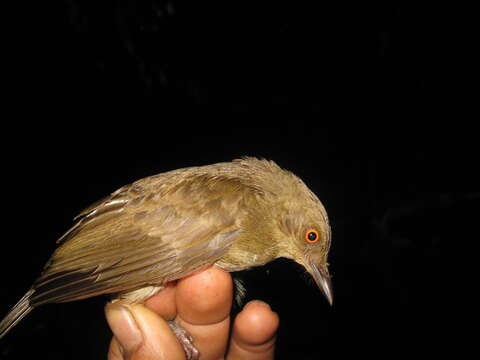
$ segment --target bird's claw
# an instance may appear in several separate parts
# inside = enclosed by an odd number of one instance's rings
[[[193,344],[193,339],[191,335],[182,327],[173,321],[167,321],[170,327],[176,336],[182,346],[185,352],[187,360],[198,360],[200,355],[199,351]]]

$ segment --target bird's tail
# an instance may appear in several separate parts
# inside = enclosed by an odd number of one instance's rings
[[[34,289],[30,289],[21,299],[10,311],[0,323],[0,339],[4,337],[13,326],[14,326],[28,314],[34,308],[30,304],[30,296],[34,293]]]

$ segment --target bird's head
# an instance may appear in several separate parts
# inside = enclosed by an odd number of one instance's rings
[[[318,198],[305,184],[302,180],[292,173],[281,168],[272,161],[260,160],[252,158],[245,158],[233,162],[237,167],[234,174],[236,180],[245,185],[252,197],[246,196],[240,196],[241,204],[236,208],[244,210],[245,216],[241,217],[241,231],[235,243],[217,264],[230,271],[236,271],[264,264],[276,258],[282,257],[291,259],[303,266],[312,276],[330,304],[332,304],[333,296],[327,260],[331,239],[331,232],[326,210]],[[242,187],[234,187],[238,190]]]
[[[307,186],[298,178],[294,177],[295,186],[290,186],[291,191],[283,200],[278,214],[277,221],[280,232],[278,236],[282,238],[279,247],[279,255],[293,260],[303,266],[311,275],[320,289],[331,305],[333,301],[333,294],[327,259],[331,241],[331,231],[326,210],[315,194],[309,190]]]

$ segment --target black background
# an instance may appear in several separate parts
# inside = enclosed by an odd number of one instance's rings
[[[443,356],[462,347],[452,338],[461,331],[453,325],[459,299],[467,290],[457,284],[461,272],[453,265],[479,237],[475,221],[480,206],[477,166],[477,130],[461,121],[474,118],[464,110],[473,96],[465,89],[469,81],[463,46],[452,33],[449,9],[415,5],[363,5],[233,1],[216,3],[168,1],[64,1],[51,5],[41,4],[15,17],[4,69],[5,107],[3,126],[3,221],[0,310],[3,314],[27,290],[54,249],[56,239],[69,227],[74,216],[90,203],[135,179],[176,168],[225,161],[245,155],[269,158],[300,176],[322,200],[330,214],[334,241],[330,257],[335,297],[332,309],[297,266],[283,259],[243,274],[248,291],[247,300],[258,298],[268,301],[281,318],[277,357],[307,359],[339,357],[353,351],[356,355],[377,358],[418,355]],[[105,359],[110,335],[103,317],[104,298],[38,308],[0,342],[1,357],[21,360],[30,354],[47,359]]]

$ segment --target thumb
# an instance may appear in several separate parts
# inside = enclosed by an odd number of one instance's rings
[[[107,321],[113,333],[114,337],[110,346],[108,360],[142,360],[181,359],[185,358],[183,349],[166,321],[156,313],[140,304],[130,304],[119,302],[107,304],[105,310]]]

